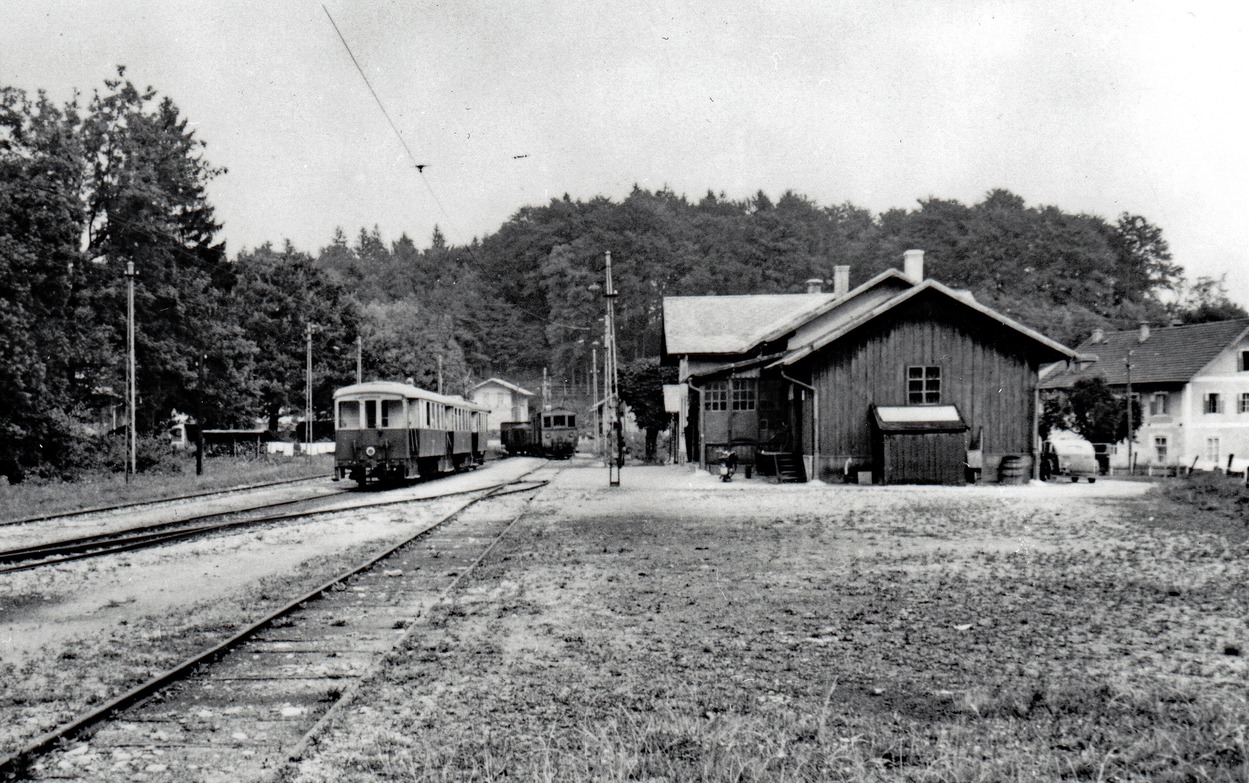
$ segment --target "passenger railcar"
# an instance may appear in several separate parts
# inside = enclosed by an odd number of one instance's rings
[[[350,478],[362,485],[370,481],[392,482],[432,476],[478,466],[482,463],[487,439],[487,410],[461,398],[444,396],[406,384],[390,382],[372,382],[343,387],[334,393],[335,417],[335,479]]]

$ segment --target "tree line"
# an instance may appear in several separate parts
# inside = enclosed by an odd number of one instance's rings
[[[1140,216],[1122,214],[1116,221],[1028,204],[1012,193],[995,189],[974,205],[933,198],[875,215],[850,203],[824,207],[795,192],[735,199],[709,192],[696,202],[669,190],[634,189],[626,198],[557,199],[521,208],[490,235],[453,247],[436,227],[424,249],[406,234],[387,242],[376,225],[349,238],[340,227],[315,254],[279,241],[228,256],[206,187],[226,170],[209,163],[204,144],[170,98],[134,85],[120,68],[115,79],[62,105],[14,88],[0,87],[0,418],[0,476],[71,475],[90,465],[121,465],[116,429],[124,425],[126,265],[134,263],[139,432],[159,436],[177,411],[209,427],[264,425],[277,430],[282,414],[303,410],[305,341],[311,324],[315,409],[326,416],[333,388],[355,380],[358,347],[366,378],[404,380],[458,394],[489,375],[582,379],[602,333],[604,252],[613,253],[620,357],[646,367],[661,352],[661,302],[668,295],[798,292],[809,277],[832,278],[834,265],[850,264],[854,283],[895,265],[908,247],[925,249],[928,274],[1064,342],[1073,343],[1095,328],[1129,326],[1140,320],[1207,320],[1242,315],[1217,279],[1187,283],[1159,228]]]

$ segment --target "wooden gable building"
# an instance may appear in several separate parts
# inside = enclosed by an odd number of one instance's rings
[[[1020,474],[1027,473],[1038,447],[1036,433],[1038,370],[1045,364],[1076,359],[1075,352],[975,301],[971,295],[923,278],[923,251],[907,251],[903,271],[890,270],[848,291],[848,270],[839,267],[832,294],[791,295],[789,315],[778,314],[779,302],[767,302],[767,312],[753,310],[743,297],[687,297],[664,301],[666,358],[679,364],[690,394],[687,434],[692,458],[707,464],[723,449],[735,450],[740,460],[766,471],[812,478],[900,483],[951,483],[954,477],[966,477],[968,464],[979,468],[981,480],[996,481],[1004,461]],[[717,326],[698,323],[699,313],[732,314],[733,340],[712,334]]]

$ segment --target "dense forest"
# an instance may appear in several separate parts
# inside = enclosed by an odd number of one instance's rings
[[[677,193],[636,188],[624,200],[564,198],[521,208],[492,233],[464,246],[450,246],[437,227],[423,249],[406,233],[388,242],[377,225],[350,236],[327,225],[328,245],[313,252],[281,241],[227,255],[205,185],[225,172],[207,161],[204,145],[170,99],[133,85],[119,68],[118,78],[63,106],[12,88],[0,88],[0,401],[0,474],[15,482],[27,475],[72,475],[89,465],[119,464],[116,430],[124,424],[127,263],[134,263],[139,431],[157,437],[178,412],[210,426],[278,426],[282,414],[303,410],[305,343],[311,326],[316,409],[327,412],[333,387],[355,380],[358,345],[367,378],[404,379],[457,394],[489,375],[583,380],[601,326],[604,253],[612,253],[621,360],[643,361],[660,351],[662,297],[670,295],[800,292],[808,278],[832,278],[834,265],[851,265],[853,285],[897,264],[908,247],[926,250],[926,273],[1068,344],[1099,327],[1126,327],[1140,321],[1207,320],[1244,315],[1217,280],[1186,281],[1158,226],[1128,213],[1113,220],[1027,203],[1012,193],[994,189],[973,205],[931,197],[878,215],[849,203],[824,207],[794,192],[736,200],[710,192],[695,202]]]

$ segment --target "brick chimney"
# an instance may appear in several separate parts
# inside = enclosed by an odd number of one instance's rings
[[[1093,330],[1089,340],[1090,344],[1100,344],[1105,342],[1105,332],[1103,328],[1099,327]]]
[[[913,282],[917,284],[923,281],[924,277],[924,251],[919,249],[911,249],[904,252],[903,269],[903,274]]]
[[[1139,321],[1139,342],[1143,343],[1149,339],[1150,333],[1150,325],[1148,321]]]
[[[811,294],[818,294],[822,292],[823,279],[817,278],[811,278],[806,280],[806,293]]]
[[[838,265],[834,267],[833,288],[833,293],[838,297],[844,297],[849,291],[850,287],[849,283],[850,269],[849,265]]]

